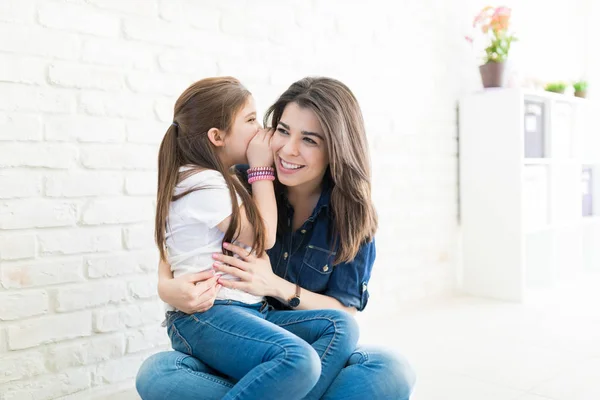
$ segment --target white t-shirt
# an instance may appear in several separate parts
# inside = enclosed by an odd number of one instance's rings
[[[170,203],[166,231],[166,238],[167,256],[175,278],[185,274],[196,273],[211,269],[214,262],[212,254],[222,252],[221,245],[225,234],[217,228],[218,224],[231,215],[231,202],[230,193],[224,178],[219,172],[212,170],[203,170],[192,175],[178,183],[174,191],[174,196],[193,188],[202,188],[189,193],[176,201]],[[265,299],[260,296],[255,296],[239,290],[222,287],[216,299],[234,300],[250,304],[261,302]],[[228,274],[224,274],[222,279],[236,280],[240,279]],[[193,167],[186,166],[179,169],[181,173]],[[241,200],[238,195],[238,202],[241,206]]]

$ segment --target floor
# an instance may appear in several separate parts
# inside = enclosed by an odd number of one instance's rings
[[[540,292],[525,305],[474,298],[460,297],[405,308],[395,313],[396,324],[392,327],[362,322],[362,341],[366,343],[391,343],[413,363],[418,375],[418,382],[412,400],[600,400],[600,278],[591,277],[585,280],[565,285],[555,292]]]
[[[540,293],[526,304],[518,304],[466,297],[442,299],[427,304],[409,305],[393,312],[393,324],[389,313],[383,318],[365,313],[358,318],[361,324],[361,342],[365,344],[382,344],[393,347],[406,356],[417,370],[418,380],[412,400],[600,400],[600,277],[564,285],[559,292]],[[110,396],[111,400],[140,399],[132,389]]]

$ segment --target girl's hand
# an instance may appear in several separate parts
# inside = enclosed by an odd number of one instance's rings
[[[193,274],[185,275],[178,278],[159,280],[158,288],[158,292],[161,299],[175,308],[188,314],[206,311],[211,308],[219,291],[222,286],[217,282],[218,278],[213,270]]]
[[[212,254],[215,260],[214,267],[218,272],[222,272],[240,278],[240,281],[233,281],[220,278],[217,282],[224,287],[238,289],[257,296],[271,296],[275,293],[274,289],[279,277],[273,273],[269,258],[266,253],[260,258],[248,253],[248,251],[238,246],[230,244],[224,244],[225,248],[238,255],[241,259],[219,253]]]
[[[250,167],[269,167],[273,165],[274,160],[272,151],[270,147],[270,141],[274,131],[272,127],[265,129],[260,129],[258,132],[250,142],[247,151],[247,157]]]

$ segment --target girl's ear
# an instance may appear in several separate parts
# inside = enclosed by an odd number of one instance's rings
[[[208,132],[207,134],[210,141],[214,146],[219,147],[223,147],[224,145],[224,139],[225,133],[222,131],[216,128],[211,128]]]

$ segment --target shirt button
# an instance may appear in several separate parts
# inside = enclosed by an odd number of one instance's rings
[[[284,260],[288,258],[288,252],[285,252],[283,255]]]
[[[304,230],[303,228],[301,231],[302,234],[305,234],[306,232],[305,228]]]
[[[328,264],[327,266],[326,264],[323,268],[323,271],[326,272],[329,270]]]

